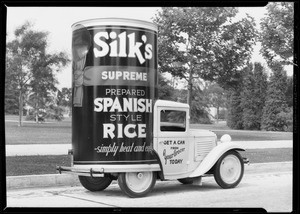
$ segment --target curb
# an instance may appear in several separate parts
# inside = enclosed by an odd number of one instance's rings
[[[17,176],[6,176],[6,184],[7,190],[16,189],[28,188],[37,187],[46,187],[69,186],[76,186],[81,185],[78,179],[78,175],[68,174],[47,174],[43,175],[39,175]],[[293,162],[272,162],[270,163],[256,163],[248,165],[245,165],[245,174],[250,173],[250,174],[255,173],[283,172],[292,171],[293,169]]]

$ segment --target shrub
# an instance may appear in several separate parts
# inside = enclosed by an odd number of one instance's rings
[[[62,121],[64,119],[63,112],[63,108],[58,106],[51,105],[51,107],[50,105],[48,110],[47,108],[47,113],[46,118],[55,119],[53,120]]]
[[[283,127],[283,131],[292,132],[293,130],[293,109],[291,108],[287,108],[286,110],[281,112],[277,115],[278,121],[281,121]]]
[[[35,121],[36,118],[35,115],[26,115],[25,120],[28,121]]]
[[[228,112],[227,109],[222,109],[224,108],[220,109],[219,114],[219,119],[221,120],[225,120],[227,117]]]

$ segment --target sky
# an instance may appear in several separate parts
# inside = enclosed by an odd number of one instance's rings
[[[14,30],[28,20],[34,24],[34,29],[41,31],[45,31],[49,32],[48,40],[49,44],[48,51],[51,53],[65,51],[71,58],[71,42],[72,34],[71,25],[76,22],[88,19],[101,18],[126,18],[137,19],[151,22],[151,20],[160,9],[159,7],[128,7],[124,8],[120,7],[7,7],[7,42],[14,38],[13,37]],[[246,13],[255,18],[256,24],[258,27],[261,18],[263,17],[266,12],[265,7],[245,7],[239,9],[238,19],[244,17]],[[58,88],[67,87],[71,87],[71,63],[56,75],[59,82]],[[259,62],[265,64],[265,61],[259,53],[260,46],[258,45],[254,47],[254,52],[252,57],[252,61]]]

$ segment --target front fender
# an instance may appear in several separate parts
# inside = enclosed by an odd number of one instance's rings
[[[190,177],[197,177],[202,175],[209,171],[223,154],[228,151],[231,150],[237,150],[244,151],[246,150],[237,143],[233,142],[225,142],[223,143],[222,143],[217,146],[210,151],[200,164],[189,176]]]

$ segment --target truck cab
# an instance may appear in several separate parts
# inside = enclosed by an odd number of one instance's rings
[[[162,100],[157,100],[154,107],[154,115],[153,144],[154,150],[158,153],[163,170],[165,179],[175,179],[188,177],[197,167],[206,156],[217,144],[217,137],[215,133],[207,130],[198,130],[190,129],[190,120],[189,111],[190,109],[188,104]]]

